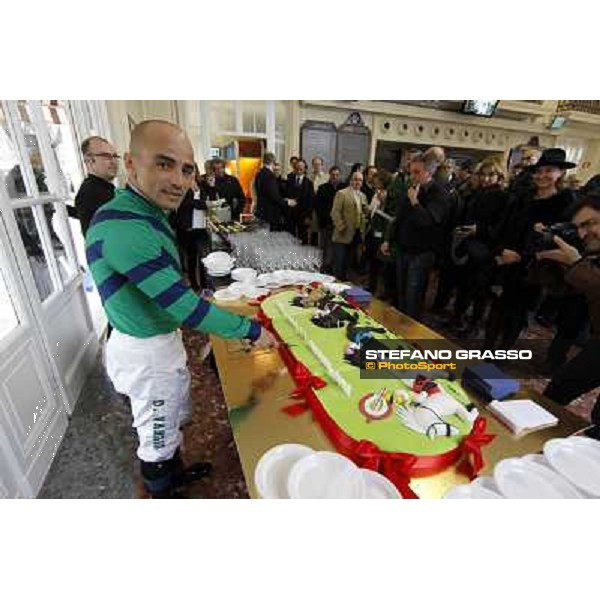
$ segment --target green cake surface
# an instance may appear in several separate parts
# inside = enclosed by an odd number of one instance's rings
[[[322,378],[327,384],[324,388],[314,391],[327,413],[347,435],[356,440],[369,440],[385,452],[405,452],[421,456],[433,456],[453,450],[460,444],[464,435],[470,432],[472,425],[455,416],[445,417],[445,421],[457,427],[461,435],[431,439],[406,427],[394,412],[385,419],[369,421],[359,408],[359,400],[367,394],[376,393],[384,387],[391,391],[401,388],[403,384],[397,378],[371,380],[361,379],[359,368],[349,364],[344,360],[344,352],[349,343],[345,327],[330,329],[321,328],[310,321],[316,309],[291,306],[291,300],[300,293],[294,290],[274,294],[262,302],[262,310],[272,321],[274,327],[283,341],[291,346],[289,351],[314,374]],[[298,334],[278,308],[278,304],[290,315],[335,368],[353,388],[350,397],[345,394],[311,350],[302,336]],[[469,404],[469,399],[459,383],[436,378],[437,383],[443,390],[464,404]],[[359,326],[382,327],[379,323],[362,312],[357,310]],[[388,332],[384,334],[375,334],[376,338],[391,338],[398,339],[398,335]]]

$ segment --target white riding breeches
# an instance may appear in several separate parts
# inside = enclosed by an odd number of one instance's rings
[[[137,455],[140,460],[147,462],[158,462],[171,459],[182,441],[181,426],[191,418],[191,401],[190,397],[191,379],[187,364],[187,358],[180,331],[148,338],[136,338],[113,330],[107,343],[106,354],[106,370],[116,390],[130,398],[133,417],[133,425],[137,430],[139,441]]]

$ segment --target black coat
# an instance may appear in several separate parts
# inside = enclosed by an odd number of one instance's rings
[[[219,198],[223,198],[226,200],[232,211],[232,217],[235,221],[243,209],[245,204],[245,196],[239,180],[235,177],[225,173],[224,177],[215,178],[215,188]]]
[[[262,167],[258,172],[255,178],[255,188],[257,199],[256,214],[261,219],[276,227],[280,227],[283,222],[284,209],[287,205],[281,193],[277,178],[273,172],[266,167]]]
[[[445,232],[450,210],[448,194],[440,184],[433,180],[420,188],[418,198],[419,202],[416,206],[412,206],[407,196],[399,199],[396,209],[396,217],[388,236],[391,241],[396,243],[399,250],[413,254],[429,251],[440,251],[445,238]]]
[[[565,221],[570,218],[570,214],[575,198],[571,190],[565,189],[550,197],[542,199],[535,199],[530,196],[525,195],[511,199],[511,203],[504,222],[501,234],[503,247],[522,253],[528,245],[534,233],[533,226],[537,223],[548,225]]]
[[[201,196],[199,199],[195,199],[193,190],[189,189],[179,207],[171,216],[169,220],[171,224],[176,230],[185,231],[192,228],[193,220],[193,209],[206,210],[206,199]]]
[[[319,186],[314,203],[314,207],[320,229],[333,228],[333,225],[331,217],[331,212],[335,195],[339,190],[346,187],[344,183],[340,181],[335,187],[331,182],[327,182]]]
[[[93,174],[89,174],[82,183],[78,191],[74,202],[77,215],[80,221],[83,234],[85,236],[95,212],[102,206],[112,199],[115,191],[115,187],[112,183]]]
[[[500,250],[499,245],[501,245],[500,237],[502,225],[509,210],[509,196],[507,192],[500,188],[495,187],[490,189],[479,189],[474,194],[466,208],[466,215],[464,219],[464,224],[469,225],[476,225],[476,233],[474,238],[486,244],[492,252]]]
[[[297,177],[294,173],[290,173],[287,178],[286,187],[286,198],[297,200],[297,205],[293,210],[294,217],[298,222],[311,216],[314,204],[315,197],[313,184],[305,174],[299,186],[297,182]]]

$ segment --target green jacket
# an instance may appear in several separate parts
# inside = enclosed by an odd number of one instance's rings
[[[96,212],[86,235],[86,251],[87,259],[109,321],[118,331],[140,339],[172,332],[181,326],[227,338],[242,338],[257,339],[262,331],[259,323],[223,310],[196,295],[183,279],[175,237],[164,212],[131,188],[116,190],[113,199]]]

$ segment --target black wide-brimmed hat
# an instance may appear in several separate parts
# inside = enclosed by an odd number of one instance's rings
[[[528,167],[528,170],[533,171],[544,166],[554,166],[565,170],[570,169],[576,166],[576,164],[571,162],[566,161],[566,154],[564,150],[560,148],[551,148],[543,150],[543,151],[541,156],[537,163]]]

